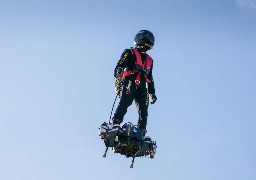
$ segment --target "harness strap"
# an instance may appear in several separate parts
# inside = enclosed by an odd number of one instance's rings
[[[143,64],[142,61],[141,55],[137,49],[132,49],[132,50],[134,53],[136,57],[136,64],[140,66],[142,66],[145,71],[149,71],[151,69],[153,60],[152,59],[147,53],[146,55],[146,59]]]
[[[135,82],[135,85],[138,86],[140,85],[141,72],[140,71],[137,75]]]
[[[151,57],[150,56],[146,54],[146,59],[144,63],[142,63],[142,59],[140,54],[138,50],[136,49],[132,49],[136,57],[136,64],[140,65],[141,66],[146,70],[150,70],[152,65],[152,61],[153,61]],[[123,74],[123,77],[126,77],[136,73],[138,73],[136,77],[135,84],[137,86],[139,86],[141,77],[141,74],[142,72],[136,69],[133,70],[127,71],[126,70]],[[146,72],[143,73],[147,83],[151,83],[151,81],[152,80],[148,79]]]
[[[144,64],[145,64],[147,60],[146,60],[143,65],[142,60],[142,59],[140,54],[138,50],[136,49],[132,49],[135,54],[136,58],[136,64],[141,65],[139,66],[144,66]]]
[[[135,82],[136,85],[139,86],[141,77],[141,73],[140,71],[137,75]],[[146,74],[144,74],[145,79],[147,83],[151,83],[151,80],[147,78]]]
[[[123,74],[124,77],[126,77],[139,72],[138,70],[131,70],[129,71],[125,71]]]

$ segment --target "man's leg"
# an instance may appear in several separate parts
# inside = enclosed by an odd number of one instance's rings
[[[127,89],[129,82],[130,81],[126,80],[123,86],[122,95],[118,106],[116,110],[112,119],[114,121],[111,123],[116,124],[120,124],[124,121],[123,120],[125,113],[126,115],[127,109],[132,103],[134,98],[134,96],[136,89],[134,83],[128,88],[131,88],[127,90]]]
[[[148,111],[149,98],[146,87],[143,87],[136,93],[135,97],[136,105],[138,110],[139,116],[138,123],[138,127],[144,131],[144,134],[145,136],[147,123]]]

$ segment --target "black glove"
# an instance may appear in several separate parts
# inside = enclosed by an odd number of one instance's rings
[[[154,104],[157,100],[157,98],[155,94],[151,94],[151,98],[152,100],[151,104]]]
[[[115,77],[119,78],[122,74],[123,72],[123,68],[122,67],[118,67],[115,72]]]

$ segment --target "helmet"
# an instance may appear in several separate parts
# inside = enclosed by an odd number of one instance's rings
[[[140,30],[136,35],[134,39],[134,43],[136,47],[140,47],[144,50],[146,51],[152,49],[154,45],[155,39],[153,33],[147,30]]]

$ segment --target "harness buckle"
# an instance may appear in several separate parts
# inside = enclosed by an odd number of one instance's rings
[[[135,83],[137,87],[140,83],[140,80],[137,80],[136,78]]]

